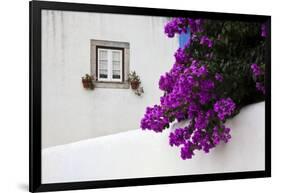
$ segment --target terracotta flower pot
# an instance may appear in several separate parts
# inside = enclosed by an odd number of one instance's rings
[[[87,88],[87,80],[83,78],[82,79],[82,83],[84,88]]]
[[[87,73],[83,78],[82,76],[82,83],[84,88],[88,90],[88,89],[93,90],[94,90],[95,86],[93,82],[94,78],[93,76],[89,76]]]
[[[138,89],[138,88],[140,84],[140,82],[138,81],[132,81],[131,84],[131,88],[134,90]]]

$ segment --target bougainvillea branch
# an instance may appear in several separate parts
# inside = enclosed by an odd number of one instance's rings
[[[152,107],[147,107],[146,112],[141,121],[141,128],[145,130],[152,130],[156,132],[162,132],[164,129],[169,128],[174,121],[190,120],[188,124],[185,128],[177,128],[170,133],[169,138],[170,145],[179,147],[181,151],[180,155],[182,159],[191,159],[195,150],[201,150],[207,153],[213,148],[222,142],[227,143],[231,137],[230,133],[231,129],[225,126],[226,120],[238,113],[241,108],[246,105],[255,102],[263,100],[265,91],[263,82],[264,78],[263,68],[256,63],[264,64],[264,38],[266,35],[266,29],[263,24],[255,23],[219,21],[185,18],[174,18],[165,25],[165,32],[169,38],[173,38],[176,34],[187,33],[187,28],[190,28],[190,38],[186,43],[185,48],[179,48],[175,53],[175,62],[170,71],[161,76],[159,82],[159,87],[164,93],[160,100],[160,104]]]

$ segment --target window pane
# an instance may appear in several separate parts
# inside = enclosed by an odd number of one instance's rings
[[[113,75],[113,79],[120,79],[121,78],[120,75]]]
[[[120,62],[118,61],[113,61],[113,70],[120,70]]]
[[[107,78],[108,77],[108,73],[107,69],[99,69],[99,78]]]
[[[99,52],[98,59],[98,66],[99,74],[99,78],[107,79],[108,77],[108,52],[107,50],[99,49],[98,52]]]
[[[112,51],[112,60],[115,61],[119,62],[120,60],[121,51]]]
[[[121,77],[121,57],[122,57],[121,55],[122,51],[113,50],[112,53],[112,79],[117,79],[117,80],[119,79],[120,81]]]
[[[107,69],[108,67],[107,68],[108,64],[107,60],[99,60],[99,68],[103,69]]]
[[[121,70],[113,70],[113,73],[112,78],[115,79],[121,79],[121,75],[119,74],[121,74],[120,71]]]
[[[102,60],[107,60],[107,50],[100,50],[99,48],[99,59]]]

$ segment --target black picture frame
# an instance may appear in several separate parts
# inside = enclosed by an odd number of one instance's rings
[[[53,191],[70,190],[116,187],[146,185],[176,183],[207,181],[222,180],[271,177],[271,17],[263,15],[251,15],[243,14],[221,13],[194,11],[163,9],[134,7],[116,6],[100,5],[73,3],[52,2],[42,1],[29,1],[30,21],[30,78],[30,116],[29,114],[30,129],[29,154],[30,152],[29,173],[29,192]],[[265,108],[266,113],[265,120],[265,170],[259,171],[251,171],[227,173],[206,174],[177,176],[140,178],[113,180],[92,181],[64,183],[42,184],[41,181],[41,115],[41,27],[41,9],[54,10],[72,11],[85,12],[110,13],[137,15],[164,16],[177,16],[196,17],[214,19],[222,19],[246,21],[251,21],[266,22],[269,34],[266,38],[266,59],[267,63],[266,68],[266,85]]]

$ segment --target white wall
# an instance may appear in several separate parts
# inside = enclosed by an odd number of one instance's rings
[[[171,39],[167,38],[164,33],[164,26],[168,19],[161,17],[138,16],[109,14],[104,14],[73,12],[49,11],[43,9],[42,16],[42,147],[48,147],[80,140],[139,128],[140,120],[144,113],[146,106],[159,103],[159,97],[162,94],[158,88],[158,82],[160,75],[169,70],[174,62],[173,55],[178,46],[178,42],[177,38]],[[90,39],[95,39],[130,42],[130,69],[135,70],[140,76],[145,93],[142,97],[138,97],[130,89],[119,89],[97,88],[93,91],[88,91],[82,88],[81,77],[90,72]]]
[[[261,102],[244,107],[239,114],[226,122],[226,126],[231,128],[232,139],[226,144],[222,142],[207,154],[202,151],[194,151],[195,155],[191,160],[182,160],[180,156],[180,148],[169,146],[169,139],[170,129],[166,130],[161,133],[157,133],[149,131],[143,131],[139,129],[77,142],[69,144],[47,148],[42,151],[42,183],[74,182],[94,180],[101,180],[152,177],[216,173],[251,171],[265,170],[265,103]],[[179,123],[173,124],[174,128],[187,126],[187,120]]]

